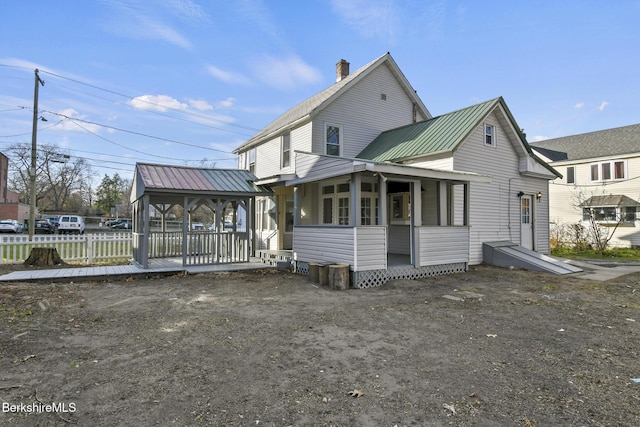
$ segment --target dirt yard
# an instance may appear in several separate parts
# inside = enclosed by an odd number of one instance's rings
[[[305,277],[283,272],[264,271],[147,278],[81,283],[20,283],[0,285],[0,424],[32,426],[64,425],[103,426],[126,425],[307,426],[640,426],[640,384],[632,380],[640,377],[640,273],[603,283],[479,265],[462,274],[412,281],[394,281],[379,289],[337,291],[316,287]]]

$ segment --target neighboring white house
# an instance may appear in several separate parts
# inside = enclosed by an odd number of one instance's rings
[[[536,142],[532,147],[537,153],[563,174],[563,178],[558,178],[550,183],[550,218],[553,226],[561,228],[577,224],[588,225],[591,214],[597,223],[609,230],[613,230],[613,226],[618,225],[609,244],[618,247],[640,247],[640,219],[638,214],[640,202],[640,124],[622,127]]]
[[[257,176],[259,185],[269,184],[275,196],[257,199],[257,228],[258,246],[263,249],[292,250],[299,270],[303,272],[309,262],[345,263],[350,265],[355,286],[371,286],[382,283],[391,277],[416,277],[466,270],[468,265],[482,263],[482,242],[509,240],[543,253],[549,253],[548,182],[560,174],[534,155],[502,98],[498,98],[441,116],[433,118],[388,52],[350,75],[347,61],[338,61],[336,83],[292,108],[238,148],[239,167],[247,169]]]

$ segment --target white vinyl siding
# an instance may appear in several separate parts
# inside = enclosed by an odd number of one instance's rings
[[[592,196],[606,195],[610,194],[619,195],[624,195],[640,202],[640,191],[638,187],[637,180],[629,179],[607,181],[606,184],[591,182],[591,165],[606,162],[624,161],[626,166],[625,173],[627,177],[635,177],[640,176],[640,157],[620,157],[616,158],[582,160],[582,162],[558,162],[560,168],[572,166],[575,171],[575,184],[568,185],[561,179],[557,179],[551,182],[549,187],[550,219],[552,228],[559,226],[566,226],[580,222],[583,218],[583,210],[578,205]],[[619,247],[640,246],[640,234],[637,229],[640,225],[640,221],[636,221],[633,226],[618,227],[610,243],[611,247]]]
[[[386,240],[386,227],[382,226],[360,227],[352,227],[296,226],[294,230],[293,250],[297,260],[305,262],[319,262],[349,264],[352,271],[359,271],[383,269],[387,268],[386,259],[387,255]]]
[[[469,262],[469,227],[450,227],[427,227],[423,226],[417,228],[418,232],[419,246],[419,258],[420,266],[424,266],[453,263]],[[446,246],[441,243],[446,241]]]
[[[299,226],[294,228],[294,233],[293,250],[297,260],[308,262],[320,262],[341,263],[354,265],[354,228],[348,227]]]
[[[356,265],[354,267],[354,271],[386,269],[387,267],[386,227],[382,226],[372,226],[370,227],[359,227],[355,228],[357,253]]]
[[[343,124],[343,141],[342,156],[353,158],[383,131],[413,123],[413,102],[404,91],[389,68],[385,65],[374,69],[366,76],[336,99],[313,119],[313,153],[325,154],[325,123],[332,123]],[[381,93],[386,93],[386,100],[381,100]],[[418,122],[426,117],[417,117]]]
[[[519,172],[519,158],[513,145],[496,114],[492,112],[467,138],[456,151],[454,157],[454,169],[473,172],[491,176],[492,183],[470,183],[470,264],[478,264],[482,262],[482,242],[506,240],[520,244],[520,201],[516,194],[521,191],[527,194],[535,194],[539,191],[543,193],[543,197],[539,202],[534,198],[533,218],[537,226],[534,231],[535,238],[534,249],[542,253],[549,253],[548,216],[548,184],[546,180],[522,176]],[[484,149],[484,124],[494,125],[494,137],[498,144],[490,149]]]

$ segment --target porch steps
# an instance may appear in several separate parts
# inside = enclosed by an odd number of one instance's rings
[[[509,241],[498,241],[494,242],[483,242],[483,259],[485,263],[497,266],[506,267],[515,267],[561,275],[576,273],[583,271],[583,270],[570,264],[561,261],[555,258],[530,250]]]
[[[256,257],[259,258],[262,263],[271,266],[276,266],[281,269],[288,268],[292,268],[293,255],[292,251],[280,250],[269,250],[261,249],[256,251]]]

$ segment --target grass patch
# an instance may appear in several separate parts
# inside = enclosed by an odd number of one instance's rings
[[[563,246],[561,247],[557,247],[552,250],[551,254],[555,256],[567,258],[586,259],[614,260],[627,261],[640,261],[640,249],[622,248],[613,248],[600,251],[593,249],[580,249],[573,247]]]

